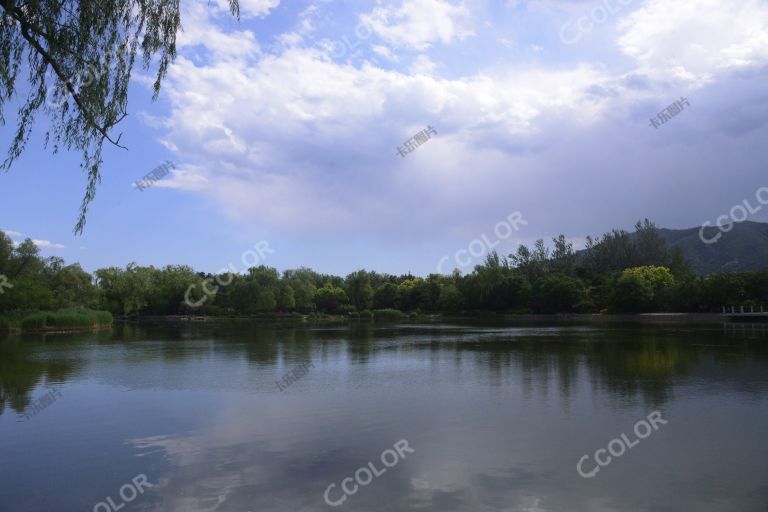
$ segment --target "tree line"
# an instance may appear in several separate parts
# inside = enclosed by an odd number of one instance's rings
[[[563,234],[553,239],[550,246],[540,239],[531,247],[521,245],[515,253],[503,256],[493,251],[469,273],[462,275],[457,269],[450,275],[431,274],[426,277],[395,275],[360,270],[343,277],[318,273],[308,268],[280,271],[263,265],[250,268],[244,273],[214,274],[196,272],[189,266],[146,267],[130,264],[124,268],[110,267],[97,270],[92,276],[77,264],[66,265],[60,257],[42,258],[31,239],[16,245],[4,234],[0,233],[0,275],[6,276],[13,288],[4,288],[0,298],[0,315],[24,314],[31,311],[81,307],[106,310],[118,316],[175,315],[229,315],[246,316],[273,313],[367,314],[372,310],[398,310],[404,312],[459,314],[476,312],[565,313],[718,312],[722,306],[768,306],[768,268],[760,272],[719,273],[698,277],[679,251],[669,249],[655,225],[647,220],[637,223],[633,233],[617,229],[596,238],[587,237],[586,250],[577,252]]]

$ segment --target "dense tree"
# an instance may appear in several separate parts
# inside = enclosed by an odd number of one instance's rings
[[[618,312],[634,313],[647,311],[651,306],[654,295],[652,286],[650,282],[639,275],[634,273],[623,274],[618,278],[611,297],[611,305],[612,309]]]
[[[450,313],[456,313],[462,310],[463,306],[463,298],[461,294],[454,284],[450,283],[442,286],[438,304],[438,310]]]
[[[588,250],[574,255],[572,244],[562,235],[554,238],[551,252],[540,239],[532,249],[522,246],[506,259],[493,251],[466,276],[455,270],[451,276],[432,274],[424,278],[407,275],[394,276],[361,270],[344,277],[320,274],[307,268],[283,271],[282,276],[276,269],[264,266],[250,268],[245,274],[200,274],[185,266],[144,267],[131,263],[125,268],[106,268],[95,271],[95,281],[79,265],[68,265],[60,258],[42,258],[31,239],[15,245],[0,232],[0,285],[6,282],[11,286],[0,286],[0,314],[91,305],[119,315],[166,315],[189,314],[222,315],[255,315],[290,312],[339,314],[370,309],[453,313],[486,311],[554,313],[575,312],[720,311],[723,306],[768,306],[768,272],[722,273],[699,278],[677,251],[666,251],[652,222],[638,223],[635,236],[616,231],[588,243]],[[625,265],[629,262],[646,261],[656,262],[661,258],[670,264]]]
[[[551,265],[552,271],[563,274],[570,275],[574,272],[576,261],[576,257],[573,248],[573,243],[567,241],[565,236],[561,233],[557,238],[553,238],[554,250],[553,248]]]
[[[56,309],[70,308],[78,306],[95,307],[98,302],[98,288],[94,285],[92,276],[81,268],[80,264],[75,264],[67,266],[61,266],[57,263],[55,269],[50,277],[50,286],[53,297],[52,307]]]
[[[348,297],[345,291],[340,287],[335,286],[331,283],[327,283],[322,287],[317,290],[315,297],[316,307],[322,312],[331,314],[338,313],[343,305],[346,305],[349,301]]]
[[[386,282],[374,291],[374,307],[377,309],[392,309],[396,307],[398,288],[396,284],[388,282]]]
[[[302,268],[295,270],[289,270],[285,271],[283,278],[291,288],[293,290],[296,310],[305,313],[313,311],[315,307],[314,299],[317,285],[320,281],[320,276],[310,269]]]
[[[537,294],[537,301],[538,309],[544,313],[568,313],[573,312],[582,300],[584,293],[584,285],[579,279],[563,274],[552,274],[542,279]]]
[[[374,293],[371,283],[371,279],[367,271],[361,270],[347,276],[346,281],[346,291],[351,303],[358,312],[372,308]]]

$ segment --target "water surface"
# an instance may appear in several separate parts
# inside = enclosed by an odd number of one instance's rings
[[[114,332],[43,336],[19,336],[0,340],[0,511],[91,511],[108,496],[120,507],[119,489],[143,473],[154,486],[123,507],[121,511],[194,511],[536,511],[764,511],[768,510],[768,336],[765,326],[668,327],[391,325],[309,326],[267,325],[247,322],[226,325],[198,324],[117,325]],[[580,457],[590,455],[583,469],[592,470],[595,451],[606,446],[655,410],[668,422],[588,479],[576,472]],[[323,494],[333,482],[332,500],[341,498],[340,483],[373,460],[380,467],[381,453],[403,439],[414,451],[334,509],[325,502]],[[302,363],[308,371],[282,391],[275,382]],[[61,394],[38,414],[30,414],[30,406],[54,388]]]

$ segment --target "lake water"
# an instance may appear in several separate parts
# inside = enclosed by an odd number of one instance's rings
[[[768,333],[765,326],[713,325],[708,327],[428,325],[279,326],[246,322],[233,324],[117,325],[113,332],[15,337],[0,340],[0,510],[17,512],[196,511],[276,512],[329,511],[650,511],[768,511]],[[276,382],[295,369],[295,379]]]

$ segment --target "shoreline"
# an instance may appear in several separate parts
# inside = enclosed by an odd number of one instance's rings
[[[158,323],[219,323],[250,322],[324,325],[329,324],[399,324],[452,323],[508,325],[582,325],[586,324],[619,325],[681,325],[768,324],[768,315],[748,315],[742,316],[718,313],[655,313],[633,314],[529,314],[490,313],[453,315],[432,314],[428,315],[410,314],[401,319],[384,318],[380,319],[340,315],[303,315],[292,313],[237,317],[189,315],[148,316],[134,317],[117,317],[112,325],[98,325],[74,327],[28,328],[13,327],[6,331],[0,331],[0,336],[12,336],[28,334],[71,334],[112,330],[116,323],[137,324]]]
[[[404,319],[389,319],[363,318],[345,315],[323,315],[319,316],[290,313],[288,314],[273,314],[254,316],[218,316],[184,315],[128,317],[118,317],[117,321],[132,323],[141,323],[150,321],[203,323],[214,322],[258,321],[271,322],[328,323],[441,323],[461,321],[500,322],[512,324],[527,323],[548,323],[565,324],[569,323],[622,324],[698,324],[707,325],[727,323],[768,323],[768,315],[747,315],[743,316],[719,313],[654,313],[632,314],[586,314],[582,313],[564,314],[529,314],[487,313],[448,315],[438,314],[404,314]]]
[[[109,325],[94,325],[90,326],[68,327],[35,328],[29,328],[13,327],[4,332],[0,330],[0,335],[4,334],[7,335],[38,334],[62,334],[86,332],[94,332],[110,330],[114,327],[114,323]]]

